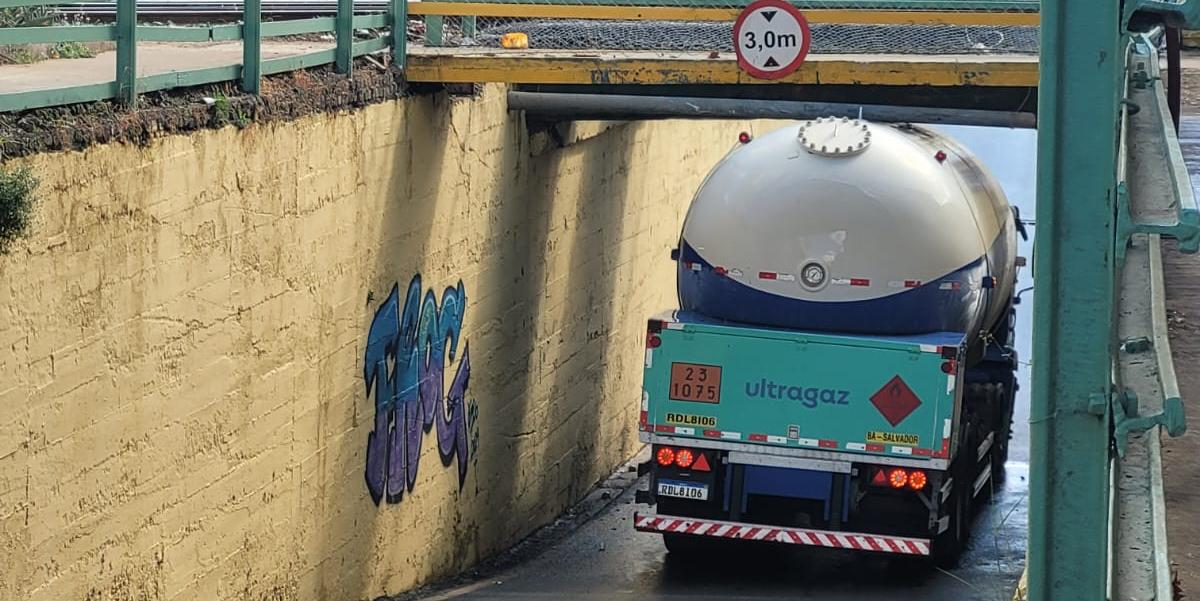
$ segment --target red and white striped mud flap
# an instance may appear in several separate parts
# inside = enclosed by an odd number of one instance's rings
[[[655,515],[635,514],[635,528],[640,531],[699,535],[724,538],[847,549],[913,555],[930,555],[930,540],[883,535],[757,525],[723,521]]]

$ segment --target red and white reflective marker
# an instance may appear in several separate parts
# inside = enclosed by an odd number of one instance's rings
[[[779,79],[796,71],[802,64],[809,50],[811,38],[807,20],[800,11],[789,3],[782,0],[756,0],[747,6],[739,15],[733,28],[734,44],[739,66],[751,76],[762,79]]]

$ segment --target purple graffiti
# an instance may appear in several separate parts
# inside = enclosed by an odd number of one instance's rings
[[[376,505],[385,497],[388,503],[399,503],[406,488],[411,493],[416,481],[423,437],[436,425],[438,448],[443,465],[448,467],[456,457],[460,489],[467,475],[469,454],[465,397],[470,373],[468,345],[464,342],[462,356],[447,395],[443,386],[447,350],[450,361],[454,361],[461,331],[466,299],[463,284],[446,288],[442,295],[440,309],[432,289],[421,297],[422,286],[419,273],[411,280],[402,311],[399,302],[398,284],[376,312],[369,330],[364,358],[364,377],[367,396],[375,388],[375,427],[368,435],[365,476],[368,489]]]

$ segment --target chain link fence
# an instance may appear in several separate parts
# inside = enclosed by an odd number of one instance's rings
[[[530,50],[607,50],[612,51],[733,52],[733,19],[742,4],[679,0],[612,0],[603,4],[554,2],[503,4],[511,8],[544,7],[539,13],[548,14],[551,6],[563,8],[564,17],[424,17],[410,27],[410,42],[430,46],[500,48],[505,34],[524,33]],[[838,2],[813,2],[798,4],[802,10],[810,10],[811,54],[954,55],[1018,54],[1037,55],[1039,48],[1038,29],[1031,19],[995,18],[997,14],[1036,13],[1038,2],[1023,0],[1004,2],[945,1],[920,3],[901,0],[856,3]],[[599,7],[640,6],[692,8],[708,13],[703,20],[654,20],[651,10],[639,19],[577,18],[589,6],[599,15],[606,14]],[[862,23],[853,22],[856,14],[862,14]],[[979,13],[973,18],[961,18],[966,13]]]

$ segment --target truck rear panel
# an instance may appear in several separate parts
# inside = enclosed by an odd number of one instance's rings
[[[959,365],[965,335],[957,332],[897,337],[877,337],[821,334],[720,323],[679,310],[650,320],[646,353],[641,426],[644,441],[694,439],[696,445],[712,448],[760,448],[763,452],[814,451],[803,455],[845,459],[844,453],[927,462],[933,467],[944,466],[952,452],[951,443],[961,380]]]

